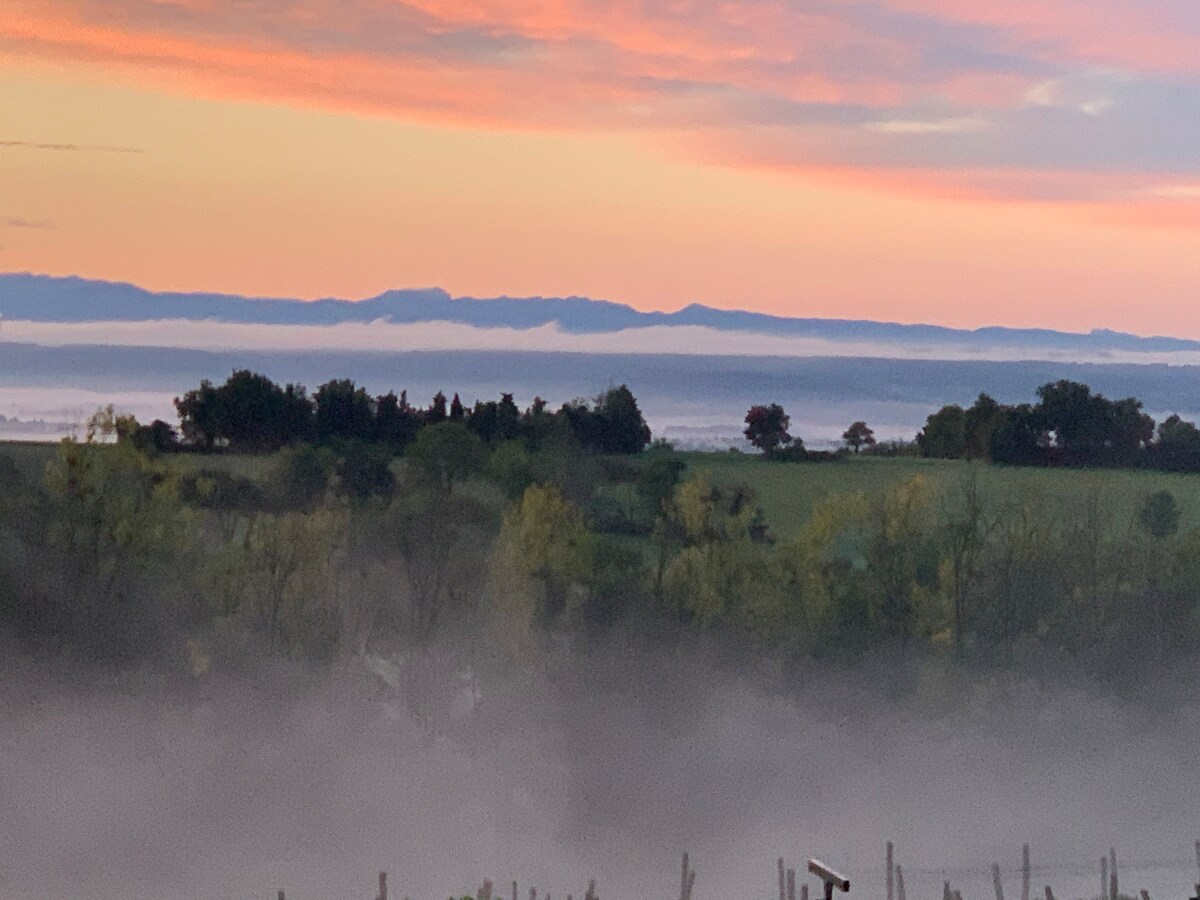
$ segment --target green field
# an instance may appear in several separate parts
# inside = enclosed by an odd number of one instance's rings
[[[754,454],[689,452],[682,455],[691,471],[709,469],[719,483],[743,483],[754,489],[772,534],[785,540],[803,526],[815,504],[828,495],[861,491],[869,495],[879,493],[891,484],[919,475],[926,477],[935,491],[950,491],[965,477],[972,463],[951,460],[863,457],[824,463],[771,463]],[[980,487],[995,501],[1017,499],[1027,502],[1032,499],[1076,512],[1089,497],[1100,497],[1108,508],[1116,510],[1119,522],[1136,513],[1145,497],[1158,490],[1170,490],[1181,507],[1183,529],[1200,528],[1200,475],[1171,474],[1151,471],[1020,468],[979,465]],[[164,458],[183,470],[197,468],[222,469],[255,479],[264,479],[272,462],[270,456],[182,454]],[[0,442],[0,453],[12,459],[27,477],[39,475],[56,449],[54,444]]]
[[[829,463],[772,463],[750,454],[720,453],[684,453],[690,468],[708,468],[719,483],[741,482],[754,488],[773,535],[787,539],[801,527],[818,501],[829,495],[861,491],[871,494],[917,474],[926,477],[935,490],[951,490],[963,479],[972,464],[960,461],[913,458],[851,458]],[[996,500],[1036,498],[1040,502],[1070,509],[1097,495],[1108,505],[1115,504],[1119,520],[1135,514],[1146,496],[1158,490],[1170,490],[1181,507],[1183,529],[1200,528],[1200,475],[1170,474],[1150,471],[1017,468],[982,465],[978,467],[982,492]]]

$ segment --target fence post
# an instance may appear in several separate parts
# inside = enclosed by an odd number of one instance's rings
[[[1000,867],[998,863],[993,863],[992,870],[995,894],[996,900],[1004,900],[1002,884],[1001,880]]]
[[[894,846],[892,841],[888,841],[886,845],[886,900],[894,900]]]
[[[695,871],[690,868],[689,856],[687,852],[683,852],[683,856],[681,878],[681,892],[680,896],[681,900],[690,900],[695,878]]]
[[[1030,900],[1031,875],[1030,854],[1030,848],[1027,842],[1022,849],[1022,900]]]
[[[895,868],[896,882],[896,888],[897,900],[906,900],[905,889],[902,868],[898,863]]]

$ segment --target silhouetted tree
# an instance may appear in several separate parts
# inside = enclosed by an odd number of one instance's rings
[[[438,391],[433,398],[430,405],[423,415],[423,424],[428,425],[437,424],[447,419],[447,401],[444,393]]]
[[[500,440],[513,440],[520,436],[521,424],[521,415],[511,393],[503,393],[497,407],[496,415],[497,435]]]
[[[744,435],[751,444],[769,457],[782,447],[792,442],[793,438],[788,432],[790,418],[779,404],[751,406],[745,418]]]
[[[640,453],[651,442],[651,432],[640,410],[635,397],[627,386],[623,384],[606,392],[597,398],[593,416],[595,422],[596,448],[603,452],[625,454]]]
[[[857,454],[863,446],[873,446],[876,442],[873,431],[862,421],[855,421],[842,436],[847,445]]]
[[[927,418],[925,427],[917,436],[917,442],[924,458],[957,459],[963,456],[966,445],[966,414],[962,407],[955,405],[947,405]]]
[[[468,426],[484,443],[489,443],[498,437],[499,432],[498,413],[498,404],[494,401],[477,401],[467,422]]]
[[[1014,407],[1007,407],[993,435],[991,443],[991,458],[998,463],[1017,465],[1045,465],[1048,460],[1046,444],[1047,439],[1044,418],[1039,411],[1027,403]]]
[[[162,420],[156,419],[148,426],[137,426],[129,437],[135,448],[144,453],[159,453],[172,452],[178,448],[178,439],[175,431],[169,424]]]
[[[316,412],[316,437],[321,440],[335,439],[346,440],[371,440],[374,423],[373,400],[362,387],[357,387],[351,379],[330,380],[321,386],[315,392]]]
[[[986,393],[981,393],[973,405],[966,410],[964,422],[964,444],[962,455],[968,459],[987,460],[991,458],[991,444],[992,436],[1003,418],[1004,407]]]
[[[374,441],[388,445],[395,453],[401,451],[413,441],[421,425],[420,416],[408,403],[405,391],[398,398],[394,392],[390,392],[377,398],[375,402]]]
[[[1200,430],[1193,424],[1183,420],[1177,415],[1172,415],[1158,426],[1157,439],[1151,449],[1150,460],[1155,467],[1171,471],[1192,472],[1200,471]]]
[[[216,389],[210,381],[205,378],[198,388],[188,392],[173,401],[180,420],[183,439],[189,445],[203,449],[212,449],[218,438],[218,417]]]
[[[287,425],[290,417],[289,402],[282,388],[266,376],[246,370],[237,370],[216,392],[216,418],[218,434],[229,442],[230,448],[254,452],[272,451],[288,443]]]
[[[315,423],[315,410],[313,401],[309,398],[303,385],[289,383],[284,387],[283,408],[283,420],[284,442],[289,443],[313,440],[316,434]]]

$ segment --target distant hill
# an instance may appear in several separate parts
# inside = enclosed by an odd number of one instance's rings
[[[1066,354],[1116,352],[1167,352],[1200,351],[1200,341],[1163,337],[1144,337],[1106,330],[1077,333],[1050,330],[989,327],[972,330],[860,320],[782,317],[737,310],[722,310],[695,304],[670,313],[638,311],[624,304],[578,297],[556,298],[457,298],[438,288],[393,290],[365,300],[325,299],[313,301],[197,293],[154,293],[129,284],[27,274],[0,274],[0,317],[39,322],[140,321],[174,319],[285,325],[326,325],[384,320],[394,323],[449,322],[484,328],[530,329],[555,323],[564,331],[577,334],[595,334],[654,326],[703,326],[717,331],[815,338],[832,341],[889,343],[978,350],[1016,348]]]

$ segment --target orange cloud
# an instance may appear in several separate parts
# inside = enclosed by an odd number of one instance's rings
[[[668,4],[641,0],[287,0],[230,5],[211,0],[14,0],[0,23],[0,53],[23,58],[86,61],[140,84],[148,82],[207,97],[251,99],[423,121],[504,129],[652,132],[663,143],[717,164],[812,172],[876,187],[960,199],[996,199],[1087,204],[1140,205],[1132,197],[1167,174],[1200,175],[1200,153],[1171,125],[1200,113],[1200,29],[1189,15],[1194,0],[1159,0],[1141,5],[1133,28],[1129,0],[1015,0],[1002,4],[956,0],[881,0],[875,5],[832,0],[680,0]],[[1178,205],[1154,203],[1153,221],[1191,221]],[[1142,82],[1166,74],[1182,82]]]

